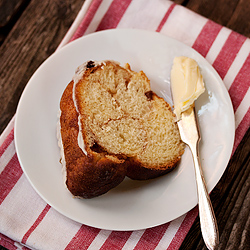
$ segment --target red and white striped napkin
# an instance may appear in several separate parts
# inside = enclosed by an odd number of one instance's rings
[[[14,140],[14,117],[0,138],[0,244],[10,249],[61,249],[165,249],[178,249],[188,232],[198,214],[197,207],[173,221],[153,228],[143,230],[122,232],[96,229],[73,221],[65,217],[46,204],[33,189],[22,171],[16,155]],[[250,83],[250,40],[239,34],[198,15],[191,11],[168,0],[86,0],[74,23],[62,42],[59,48],[69,41],[90,33],[111,28],[134,28],[155,31],[172,37],[192,47],[205,57],[213,66],[222,78],[231,97],[235,114],[236,132],[233,153],[249,127],[250,121],[250,93],[249,89]]]

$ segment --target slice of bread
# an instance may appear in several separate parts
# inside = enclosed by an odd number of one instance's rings
[[[178,129],[170,105],[152,91],[150,87],[150,82],[143,72],[133,72],[128,64],[122,67],[117,63],[112,61],[96,62],[89,61],[78,69],[73,81],[68,85],[62,97],[60,106],[61,112],[60,120],[62,141],[67,173],[67,187],[74,195],[86,198],[90,198],[103,194],[120,183],[126,176],[138,180],[144,180],[154,178],[167,173],[175,167],[184,151],[184,145],[180,138]]]
[[[60,109],[61,111],[59,127],[59,143],[61,150],[62,157],[61,162],[63,165],[66,176],[66,185],[69,191],[76,197],[89,198],[95,197],[105,193],[116,186],[121,183],[126,175],[128,163],[121,157],[110,156],[103,152],[98,152],[97,147],[87,155],[84,152],[79,146],[78,141],[79,133],[78,118],[78,114],[75,108],[72,97],[73,89],[73,80],[66,88],[62,96],[60,103]]]

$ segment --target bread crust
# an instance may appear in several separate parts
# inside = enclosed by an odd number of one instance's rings
[[[171,164],[165,165],[162,166],[157,168],[154,165],[154,168],[150,167],[151,166],[146,166],[136,159],[131,159],[130,157],[126,175],[126,176],[134,180],[146,180],[153,179],[166,174],[170,172],[175,169],[176,166],[180,159],[181,158],[176,158],[175,161],[172,161]]]
[[[117,160],[111,160],[102,153],[88,152],[87,157],[78,145],[78,135],[79,131],[78,120],[78,115],[72,98],[73,82],[72,80],[67,86],[62,96],[60,104],[61,114],[60,118],[61,130],[61,134],[63,145],[66,164],[66,177],[67,175],[66,183],[68,190],[75,196],[85,198],[91,198],[102,195],[122,182],[126,175],[127,169],[127,162],[123,160],[117,161],[119,158],[113,158]]]

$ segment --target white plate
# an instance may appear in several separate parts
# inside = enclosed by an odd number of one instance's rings
[[[58,119],[59,102],[64,89],[71,80],[77,66],[88,60],[101,60],[110,59],[118,61],[123,65],[128,61],[134,71],[143,70],[151,81],[152,90],[172,104],[170,96],[170,71],[174,57],[184,55],[195,59],[200,66],[206,85],[206,91],[198,100],[196,104],[202,139],[200,146],[200,153],[202,165],[209,192],[216,185],[225,170],[231,154],[234,138],[234,116],[231,102],[227,91],[222,81],[214,69],[204,58],[191,48],[173,39],[158,33],[139,30],[121,30],[117,29],[99,32],[86,36],[75,41],[66,46],[46,60],[33,75],[23,93],[18,106],[15,123],[15,141],[18,157],[24,172],[36,191],[45,201],[62,214],[78,222],[99,228],[114,230],[132,230],[148,228],[171,221],[192,209],[197,203],[196,185],[191,155],[188,148],[186,149],[179,166],[174,171],[167,175],[150,181],[134,181],[127,179],[119,186],[102,196],[88,200],[74,199],[64,186],[59,158],[60,158],[56,135],[56,126]]]

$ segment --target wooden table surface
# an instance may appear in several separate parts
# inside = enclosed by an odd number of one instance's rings
[[[31,76],[43,61],[54,52],[75,18],[82,5],[85,0],[73,0],[67,1],[55,0],[51,1],[47,0],[0,0],[0,103],[0,133],[2,132],[15,113],[18,102],[24,88]],[[248,130],[237,150],[230,161],[226,170],[223,176],[211,194],[211,198],[217,219],[220,235],[220,242],[219,249],[250,249],[250,166],[249,162],[250,142],[250,131]],[[235,31],[250,38],[250,4],[249,0],[175,0],[175,2]],[[180,248],[182,249],[206,249],[201,235],[198,217]],[[5,249],[0,246],[0,250]]]

